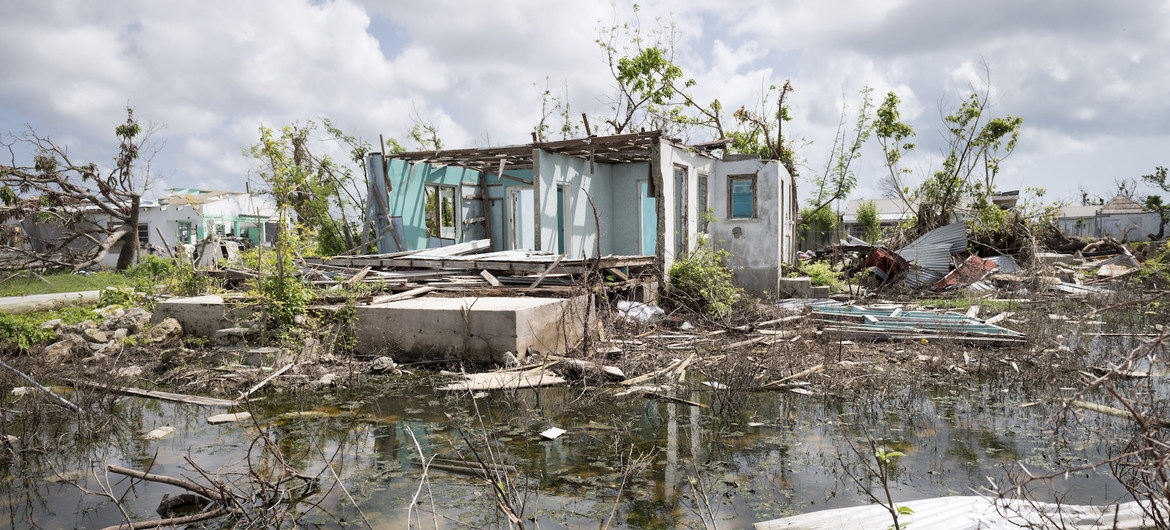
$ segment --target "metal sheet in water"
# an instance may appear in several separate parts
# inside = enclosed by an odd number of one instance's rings
[[[1087,506],[1032,503],[1020,500],[998,500],[994,498],[975,496],[958,496],[900,502],[897,506],[909,508],[910,513],[899,516],[899,525],[936,530],[1005,530],[1023,528],[1044,528],[1053,527],[1073,529],[1129,528],[1146,528],[1153,523],[1147,518],[1138,501],[1102,506]],[[859,530],[883,530],[891,527],[891,516],[884,506],[870,505],[808,513],[755,524],[757,530],[823,530],[847,528]]]

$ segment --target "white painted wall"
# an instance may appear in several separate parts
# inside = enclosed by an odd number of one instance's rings
[[[717,162],[711,182],[711,204],[719,221],[710,224],[708,230],[715,247],[729,252],[728,265],[732,270],[739,285],[757,296],[774,296],[777,291],[778,278],[783,275],[782,264],[789,262],[793,255],[795,215],[792,206],[792,179],[782,165],[775,161],[765,162],[756,157],[738,160],[725,160]],[[756,174],[757,216],[752,219],[730,219],[728,176]]]
[[[666,216],[664,245],[665,253],[664,265],[667,271],[676,257],[683,255],[695,247],[696,239],[695,235],[699,230],[699,219],[701,214],[698,210],[698,173],[708,174],[708,205],[713,206],[710,196],[712,184],[715,179],[716,160],[712,157],[700,154],[663,142],[661,151],[662,157],[663,197]],[[686,172],[686,188],[681,195],[684,199],[685,223],[681,224],[685,232],[685,248],[676,248],[677,239],[675,215],[678,211],[676,203],[677,194],[675,174],[675,167],[685,168]]]

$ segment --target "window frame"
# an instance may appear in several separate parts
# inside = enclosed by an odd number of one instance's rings
[[[727,218],[730,220],[735,220],[754,219],[758,218],[758,209],[757,176],[752,174],[745,174],[743,175],[728,175],[727,179],[728,185],[727,190],[728,194],[727,205]],[[750,183],[751,212],[749,216],[736,216],[735,211],[736,198],[735,189],[736,183],[746,181]]]
[[[427,183],[424,187],[424,226],[427,237],[433,237],[443,239],[459,239],[459,224],[460,212],[458,186],[439,183]],[[449,197],[451,201],[450,224],[444,224],[444,214],[443,201],[445,191],[449,192]],[[433,211],[429,211],[426,204],[430,199],[432,192],[437,202]],[[450,236],[444,236],[444,228],[451,228]]]

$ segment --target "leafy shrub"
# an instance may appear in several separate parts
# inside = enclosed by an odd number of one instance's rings
[[[48,342],[54,337],[53,329],[40,329],[41,320],[32,320],[27,314],[0,314],[0,350],[6,350],[14,347],[17,351],[27,352],[32,346]]]
[[[733,284],[731,271],[725,266],[727,251],[713,249],[707,240],[701,239],[695,249],[688,255],[674,261],[670,269],[669,289],[667,295],[670,302],[718,317],[727,317],[735,307],[747,294]]]
[[[808,276],[812,286],[829,286],[832,292],[842,292],[846,290],[846,286],[842,272],[834,269],[831,263],[823,261],[797,263],[797,271],[788,273],[788,277]]]
[[[108,306],[118,306],[124,308],[128,308],[138,305],[140,301],[140,297],[133,289],[129,288],[110,287],[100,291],[98,305],[103,307]]]
[[[82,321],[100,318],[91,308],[76,306],[67,306],[57,310],[18,314],[0,313],[0,351],[15,349],[20,352],[27,352],[34,346],[51,342],[55,334],[53,329],[41,329],[41,323],[49,320],[60,319],[67,324],[76,324]]]

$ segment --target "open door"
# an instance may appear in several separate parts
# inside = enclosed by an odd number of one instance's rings
[[[640,210],[641,228],[640,235],[642,255],[656,255],[657,235],[657,218],[656,201],[655,197],[649,194],[649,188],[648,181],[638,181],[638,187],[641,205]]]
[[[509,229],[510,249],[526,249],[531,250],[535,248],[535,218],[534,203],[535,197],[533,188],[508,187]]]

